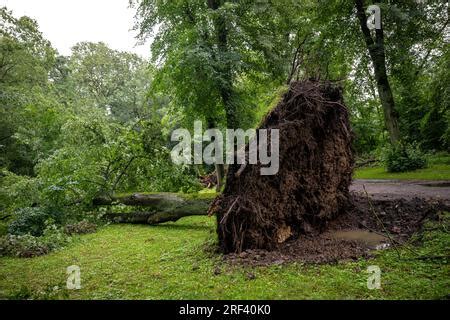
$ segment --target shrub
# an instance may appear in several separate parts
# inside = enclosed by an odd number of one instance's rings
[[[53,221],[60,222],[61,215],[58,211],[52,210],[48,208],[38,207],[24,207],[26,208],[21,208],[15,211],[13,218],[13,220],[9,226],[8,231],[10,234],[17,235],[21,235],[30,234],[34,236],[41,236],[43,233],[47,225],[47,221],[51,220]]]
[[[12,214],[17,208],[28,207],[32,206],[35,203],[39,203],[40,194],[39,189],[40,182],[39,178],[34,178],[25,176],[17,175],[4,169],[0,169],[0,210],[5,214]]]
[[[417,146],[406,144],[398,144],[387,149],[384,154],[384,162],[387,168],[387,172],[401,172],[410,171],[427,167],[427,162],[426,157],[420,150]]]
[[[60,248],[67,244],[69,238],[58,228],[54,225],[48,225],[45,229],[42,236],[38,237],[31,235],[32,234],[16,235],[10,234],[0,238],[0,256],[15,256],[28,258],[43,255]]]
[[[38,237],[35,237],[29,234],[24,235],[8,235],[0,238],[0,255],[3,256],[33,257],[36,256],[43,255],[49,252],[48,247],[40,241]]]
[[[92,233],[96,231],[97,227],[97,225],[93,223],[84,220],[77,223],[71,224],[69,224],[64,227],[64,232],[69,235],[76,234],[83,234]]]
[[[62,229],[53,224],[49,225],[48,225],[44,231],[43,236],[39,237],[40,241],[50,250],[48,251],[53,251],[59,249],[63,247],[69,242],[70,238],[64,233]]]

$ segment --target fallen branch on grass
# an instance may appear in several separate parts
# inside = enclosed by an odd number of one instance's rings
[[[117,223],[147,224],[152,225],[172,221],[176,221],[186,216],[203,215],[203,216],[207,215],[206,211],[200,211],[188,212],[183,210],[176,212],[141,212],[119,213],[109,213],[104,215],[104,218],[110,221]]]
[[[364,167],[371,164],[378,163],[379,163],[379,160],[375,159],[367,159],[369,160],[361,161],[356,161],[355,168],[359,168]]]
[[[118,223],[155,224],[171,221],[176,221],[181,218],[186,216],[203,215],[207,215],[208,207],[212,201],[212,197],[206,196],[199,198],[191,198],[188,196],[183,196],[178,194],[168,193],[159,193],[157,194],[137,194],[115,197],[106,197],[94,199],[93,204],[97,206],[104,205],[112,205],[121,204],[133,206],[145,206],[148,210],[144,212],[110,213],[104,215],[105,219]]]

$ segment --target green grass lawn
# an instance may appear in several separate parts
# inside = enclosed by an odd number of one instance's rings
[[[397,173],[390,173],[386,171],[384,167],[370,167],[360,168],[355,171],[354,178],[359,179],[398,179],[403,180],[407,179],[416,180],[450,180],[450,165],[446,164],[430,164],[428,168],[415,170],[416,171]]]
[[[448,297],[450,285],[450,270],[446,260],[418,260],[410,250],[401,249],[401,259],[393,249],[380,252],[372,259],[338,263],[333,265],[306,265],[295,263],[286,265],[254,268],[244,267],[232,267],[222,262],[219,256],[207,250],[215,240],[214,218],[202,217],[187,217],[175,223],[169,223],[157,226],[129,225],[111,225],[102,227],[97,233],[76,237],[69,246],[57,252],[34,258],[0,258],[0,298],[67,299],[413,299],[436,299]],[[422,255],[447,255],[450,237],[442,224],[425,233],[422,245],[413,249]],[[66,268],[71,265],[78,265],[81,269],[81,290],[65,290]],[[378,265],[381,269],[381,290],[367,290],[368,265]],[[247,277],[249,273],[255,274],[255,278]]]
[[[428,156],[428,167],[424,169],[421,169],[408,172],[398,173],[388,173],[385,168],[380,166],[359,168],[355,170],[354,178],[359,179],[395,179],[404,180],[408,179],[413,180],[450,180],[450,154],[443,152]]]

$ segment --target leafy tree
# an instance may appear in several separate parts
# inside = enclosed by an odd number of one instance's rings
[[[399,137],[410,142],[424,142],[424,132],[420,124],[430,110],[429,106],[434,104],[428,89],[431,85],[431,80],[443,66],[442,62],[447,51],[444,39],[446,26],[448,25],[447,4],[441,1],[418,2],[413,0],[391,1],[381,1],[376,3],[382,10],[382,30],[371,31],[366,28],[366,10],[371,1],[360,1],[336,0],[334,1],[321,1],[318,9],[322,18],[322,34],[325,34],[335,51],[344,53],[341,66],[334,61],[330,62],[333,68],[341,69],[346,79],[346,96],[354,119],[359,119],[364,128],[374,128],[387,129],[390,141],[397,141]],[[449,124],[442,121],[445,117],[442,112],[436,113],[435,109],[426,117],[434,123],[428,123],[427,128],[433,128],[433,133],[427,136],[434,137],[433,147],[439,149],[443,147],[441,138]],[[384,137],[378,130],[359,131],[366,136],[370,131],[371,140],[383,143]],[[383,120],[383,127],[378,127],[376,119]],[[430,148],[430,143],[421,145]]]
[[[3,7],[0,11],[0,148],[1,152],[0,161],[0,166],[7,168],[17,173],[33,174],[33,166],[36,162],[36,156],[29,146],[21,142],[16,135],[18,128],[21,124],[27,111],[23,108],[35,108],[45,100],[48,92],[48,73],[52,68],[55,57],[55,52],[48,41],[43,38],[35,21],[27,17],[17,18],[13,17],[10,11]]]
[[[74,87],[74,91],[78,96],[90,100],[105,111],[112,114],[114,118],[122,122],[142,117],[144,112],[145,94],[151,79],[151,69],[148,64],[135,54],[113,50],[109,48],[103,43],[79,43],[73,47],[71,56],[69,60],[68,67],[70,71],[69,81],[71,81]]]
[[[291,1],[282,1],[271,6],[250,1],[239,1],[205,0],[168,2],[155,0],[156,1],[131,1],[137,9],[137,27],[142,38],[154,33],[154,41],[152,47],[152,55],[154,62],[160,65],[155,78],[154,89],[162,92],[172,98],[171,103],[173,109],[182,111],[186,125],[191,127],[194,119],[203,119],[207,127],[224,127],[235,128],[256,123],[252,116],[259,114],[256,102],[287,81],[288,76],[292,77],[295,71],[291,66],[292,56],[304,36],[296,24],[307,18],[303,16],[297,17],[288,10],[294,8],[301,12],[299,6]],[[222,166],[215,166],[220,182],[223,170]],[[256,91],[260,96],[252,96]]]

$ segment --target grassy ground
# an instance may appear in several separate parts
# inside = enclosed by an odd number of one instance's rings
[[[373,167],[366,167],[355,170],[354,178],[359,179],[396,179],[403,180],[407,179],[418,180],[450,180],[450,155],[445,153],[434,155],[429,157],[428,163],[428,167],[424,169],[421,169],[409,172],[397,173],[390,173],[386,171],[384,167],[379,166]]]
[[[354,178],[359,179],[394,179],[405,180],[409,179],[414,180],[450,180],[450,165],[442,164],[432,164],[434,165],[429,165],[429,167],[425,169],[421,169],[409,172],[397,173],[390,173],[386,171],[384,167],[369,167],[357,169],[354,174]]]
[[[243,267],[232,267],[223,263],[218,256],[208,251],[215,238],[214,219],[206,217],[188,217],[177,222],[156,226],[124,225],[112,225],[101,228],[97,233],[77,237],[69,247],[48,255],[29,259],[17,258],[0,258],[0,298],[69,299],[339,299],[436,299],[448,297],[450,285],[450,269],[445,259],[429,260],[410,259],[417,256],[409,250],[401,249],[401,259],[393,249],[378,252],[374,259],[338,263],[333,265],[312,265],[294,264],[255,268]],[[430,226],[431,230],[424,234],[421,245],[413,250],[422,255],[448,255],[449,235],[446,231],[449,223]],[[78,265],[81,269],[81,290],[65,290],[66,268],[71,265]],[[381,270],[381,290],[367,290],[368,265],[378,265]]]

